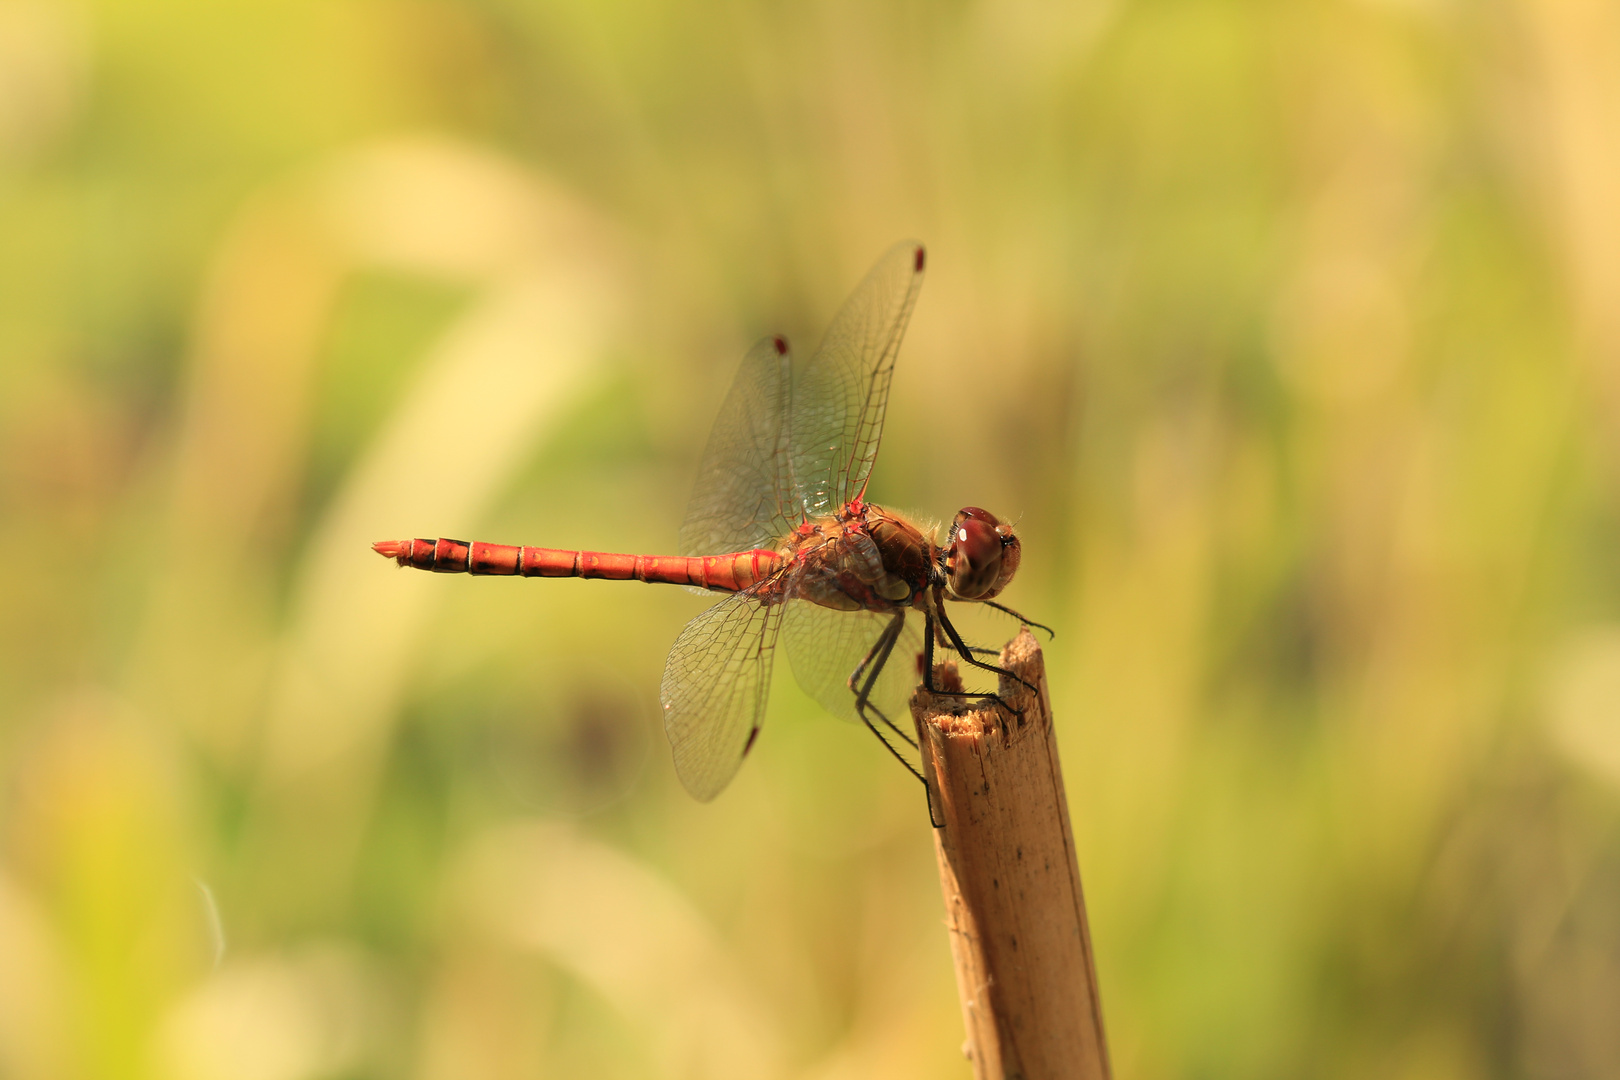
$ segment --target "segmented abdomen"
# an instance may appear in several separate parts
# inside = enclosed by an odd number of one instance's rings
[[[407,541],[386,541],[375,544],[373,549],[405,566],[442,573],[597,578],[689,585],[717,591],[740,591],[771,575],[783,564],[781,555],[765,549],[698,557],[636,555],[505,545],[440,538],[436,540],[419,538]]]

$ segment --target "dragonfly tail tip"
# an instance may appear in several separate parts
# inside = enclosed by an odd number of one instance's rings
[[[393,540],[375,542],[372,546],[374,551],[385,558],[400,559],[404,554],[408,542]]]

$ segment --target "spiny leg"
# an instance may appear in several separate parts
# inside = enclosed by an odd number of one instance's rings
[[[913,739],[900,730],[869,700],[876,683],[906,623],[906,612],[898,609],[888,626],[849,679],[851,689],[865,667],[873,667],[855,698],[855,708],[863,722],[885,747],[922,785],[923,801],[928,804],[928,823],[936,829],[944,829],[944,816],[933,803],[933,788],[928,786],[928,780],[882,736],[867,718],[867,709],[871,708],[886,725],[918,750],[922,750]],[[933,616],[923,612],[923,636],[925,652],[923,656],[923,685],[933,691]]]
[[[969,651],[976,655],[983,656],[999,656],[1000,650],[990,648],[968,645]]]
[[[936,684],[934,654],[937,637],[937,625],[933,613],[925,613],[927,624],[923,674],[924,688],[930,693],[937,696],[986,700],[1012,708],[997,694],[977,691],[944,689]],[[993,650],[975,650],[983,653],[1000,655]]]
[[[963,660],[972,666],[1014,679],[1032,692],[1038,693],[1038,689],[1013,672],[997,665],[986,663],[975,658],[971,649],[966,644],[949,620],[942,607],[934,614],[953,645]]]
[[[978,692],[962,690],[949,690],[937,685],[935,675],[935,648],[939,636],[938,625],[932,611],[925,611],[926,626],[925,633],[925,651],[922,671],[924,687],[932,695],[966,698],[982,698],[988,696]]]
[[[897,612],[846,682],[849,689],[855,694],[857,711],[864,716],[864,709],[870,708],[887,727],[914,749],[918,746],[914,739],[896,726],[870,699],[872,688],[884,669],[894,646],[903,630],[905,611]]]
[[[1051,638],[1055,639],[1055,631],[1045,625],[1029,619],[1015,610],[996,602],[986,600],[981,602],[991,608],[1012,616],[1017,619],[1023,624],[1045,631]]]
[[[898,751],[864,713],[860,711],[860,718],[863,723],[897,761],[914,777],[926,786],[926,781],[919,770]],[[893,726],[884,718],[885,725]]]
[[[885,629],[848,681],[850,689],[855,693],[857,713],[862,722],[897,760],[926,787],[926,782],[919,770],[898,751],[870,720],[866,711],[870,707],[884,724],[915,748],[917,743],[899,731],[880,709],[870,703],[869,696],[872,686],[881,672],[903,627],[904,611],[900,611]],[[855,684],[864,671],[866,675],[865,684],[858,689]]]

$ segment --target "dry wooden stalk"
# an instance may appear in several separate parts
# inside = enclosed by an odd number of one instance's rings
[[[977,1080],[1040,1080],[1110,1077],[1094,964],[1067,804],[1054,736],[1042,654],[1027,628],[1001,653],[1000,664],[1039,689],[1037,693],[1004,676],[998,693],[1023,716],[969,699],[935,696],[919,688],[911,701],[935,820],[944,822],[934,835],[967,1037],[966,1047]],[[953,664],[941,664],[936,684],[950,690],[961,686]]]

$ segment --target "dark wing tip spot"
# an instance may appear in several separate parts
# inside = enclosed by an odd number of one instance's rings
[[[788,351],[788,344],[785,337],[778,335],[773,338],[773,344],[778,355],[785,355]]]
[[[922,245],[918,245],[915,255],[914,266],[915,271],[920,272],[924,269],[926,253],[925,249]]]
[[[744,758],[747,756],[755,742],[759,733],[760,728],[756,726],[750,732],[742,752]]]

